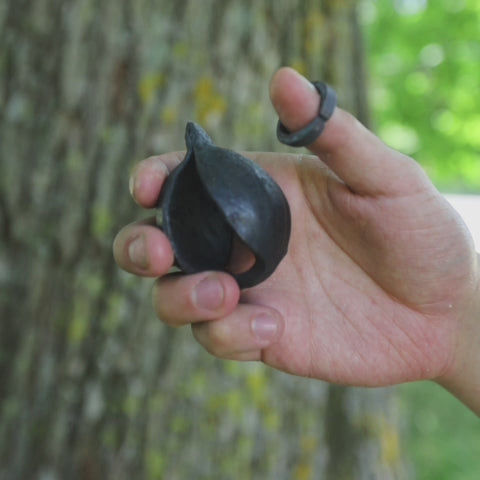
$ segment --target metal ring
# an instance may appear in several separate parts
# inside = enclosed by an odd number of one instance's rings
[[[331,117],[335,109],[337,102],[337,96],[335,90],[326,83],[318,81],[311,82],[320,95],[320,103],[318,115],[314,120],[305,127],[295,132],[290,132],[279,120],[277,126],[277,137],[280,142],[290,146],[297,147],[307,146],[313,143],[320,135],[323,131],[326,123]]]

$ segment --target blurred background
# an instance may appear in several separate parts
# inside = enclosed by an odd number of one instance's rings
[[[336,87],[340,103],[377,132],[386,143],[418,159],[438,186],[476,227],[480,211],[480,97],[480,4],[475,0],[244,0],[3,0],[0,4],[0,480],[209,479],[477,479],[480,471],[480,426],[478,418],[437,386],[426,382],[385,389],[347,388],[291,377],[256,364],[240,364],[213,359],[194,342],[188,329],[173,331],[155,319],[150,302],[151,283],[119,271],[111,256],[111,242],[121,225],[150,214],[135,207],[128,194],[128,173],[137,161],[149,155],[184,148],[183,134],[186,120],[199,121],[219,145],[246,150],[286,150],[275,139],[276,118],[268,99],[268,80],[279,66],[288,64],[313,79],[323,79]]]
[[[477,251],[480,250],[480,102],[477,94],[480,84],[480,3],[474,0],[394,0],[364,2],[362,12],[368,50],[369,89],[374,129],[386,143],[412,156],[422,164],[441,192],[462,194],[447,197],[462,214],[475,236]],[[448,394],[433,384],[418,383],[399,387],[398,391],[401,410],[407,421],[405,446],[414,464],[418,479],[475,479],[480,473],[480,427],[478,419]]]

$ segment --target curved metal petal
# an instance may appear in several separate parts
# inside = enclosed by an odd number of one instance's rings
[[[227,270],[232,250],[233,236],[237,235],[255,255],[255,264],[246,272],[233,275],[242,288],[253,286],[266,279],[275,269],[287,252],[291,226],[290,212],[288,203],[281,189],[267,173],[252,161],[233,151],[215,146],[205,132],[197,124],[189,123],[186,130],[187,153],[185,159],[171,174],[164,185],[159,204],[162,210],[163,229],[172,243],[178,266],[187,273],[209,270]]]

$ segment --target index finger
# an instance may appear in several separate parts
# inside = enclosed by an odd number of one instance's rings
[[[130,192],[135,201],[141,206],[145,208],[152,208],[156,206],[162,186],[166,178],[173,169],[184,159],[185,153],[178,151],[150,157],[138,163],[134,168],[131,174],[130,181]]]

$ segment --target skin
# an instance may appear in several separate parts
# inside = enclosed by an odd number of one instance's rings
[[[416,380],[433,379],[448,389],[475,412],[480,415],[480,355],[477,347],[480,343],[480,260],[470,235],[461,219],[438,192],[415,161],[389,148],[348,113],[337,108],[322,134],[309,148],[314,155],[263,153],[246,154],[269,172],[278,182],[288,199],[292,215],[292,232],[288,254],[271,277],[258,286],[240,292],[234,279],[226,273],[208,272],[192,275],[168,273],[173,264],[172,249],[164,234],[149,220],[128,225],[120,231],[114,243],[114,257],[123,269],[140,276],[158,277],[153,288],[153,303],[159,319],[172,326],[191,325],[194,337],[211,354],[226,359],[260,361],[285,372],[341,384],[364,386],[381,386]],[[272,78],[270,89],[272,102],[282,122],[291,130],[297,130],[311,121],[318,111],[319,95],[310,83],[292,69],[282,68]],[[138,164],[132,175],[130,186],[133,197],[142,207],[151,208],[155,205],[166,176],[183,158],[184,153],[176,152],[150,158]]]

